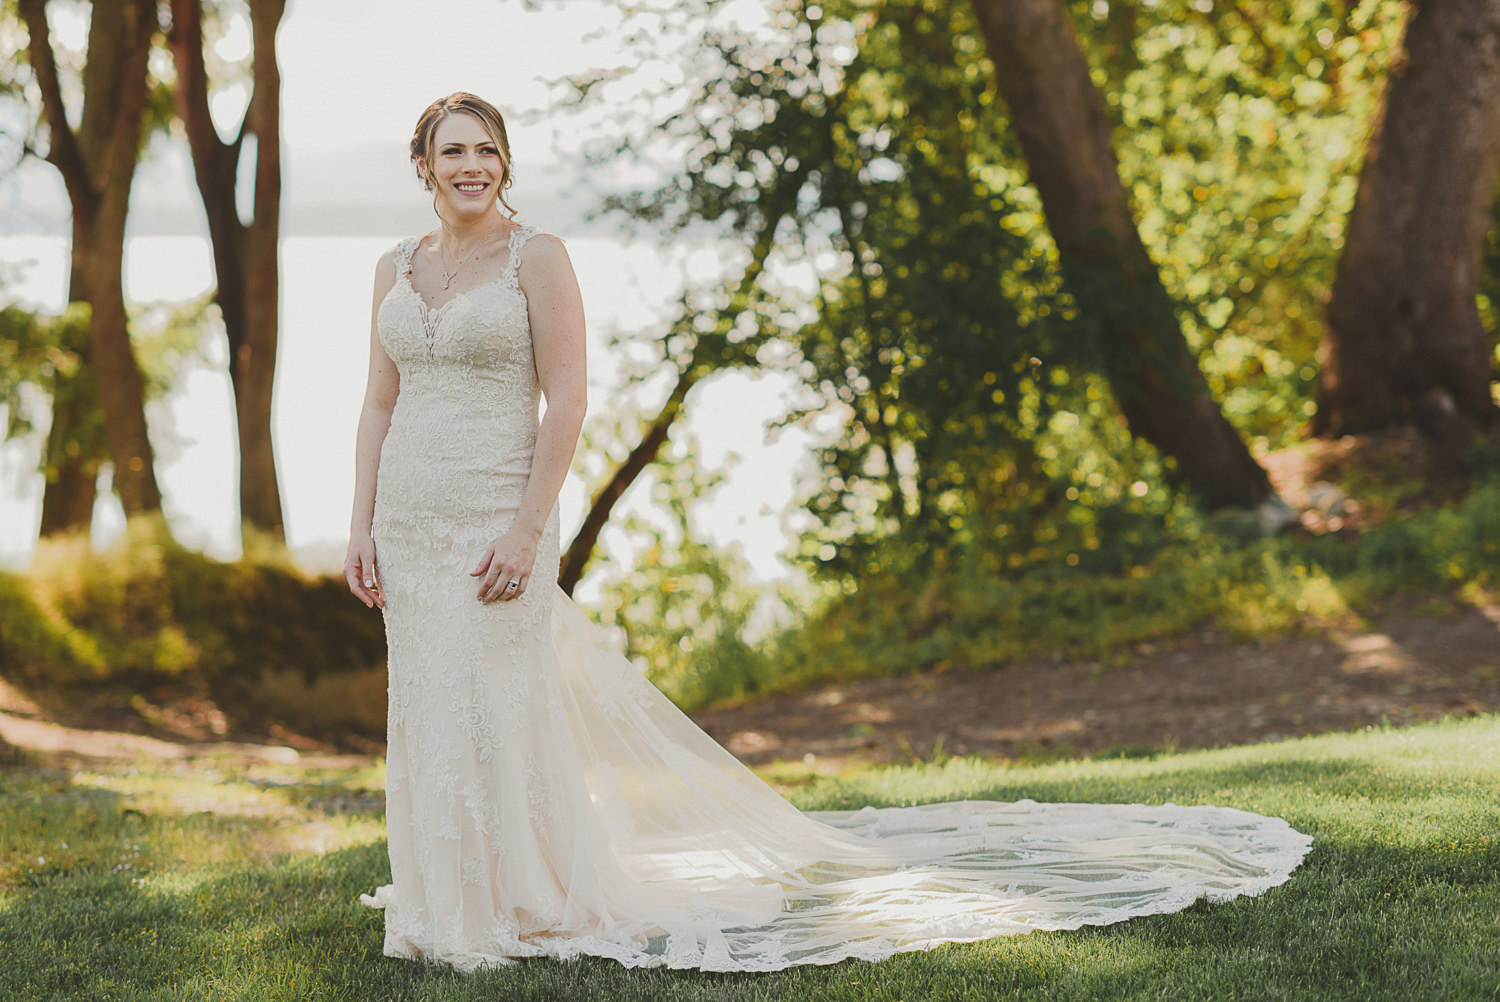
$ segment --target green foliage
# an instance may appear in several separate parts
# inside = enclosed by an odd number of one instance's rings
[[[655,638],[637,647],[657,683],[684,707],[752,693],[793,690],[826,681],[895,674],[948,665],[999,666],[1010,661],[1060,654],[1109,660],[1134,643],[1166,639],[1194,628],[1213,627],[1236,638],[1253,639],[1349,619],[1383,596],[1500,588],[1500,481],[1490,481],[1456,507],[1430,509],[1351,538],[1285,536],[1246,543],[1184,508],[1171,539],[1152,532],[1144,516],[1132,527],[1128,508],[1080,515],[1086,528],[1113,520],[1127,535],[1121,542],[1105,537],[1102,549],[1035,563],[1024,576],[997,575],[983,550],[971,549],[924,577],[899,550],[887,568],[841,586],[834,582],[760,598],[802,613],[728,659],[711,649],[674,650],[672,644],[724,610],[753,607],[755,591],[722,576],[724,557],[705,547],[696,558],[673,549],[648,563],[624,593],[634,596],[623,617],[632,636]],[[696,559],[721,565],[697,590],[669,591],[670,581]]]
[[[594,613],[624,629],[627,655],[639,665],[651,681],[679,705],[690,707],[756,692],[764,674],[763,656],[748,641],[753,619],[766,614],[766,604],[776,604],[776,594],[745,584],[749,569],[737,547],[723,548],[704,541],[694,529],[690,509],[707,500],[723,479],[721,474],[702,471],[696,463],[694,444],[684,436],[670,446],[671,452],[655,465],[651,493],[666,521],[665,526],[635,515],[622,525],[637,550],[629,573],[605,583],[606,605]],[[780,609],[788,608],[786,596],[781,594]]]
[[[43,681],[64,683],[107,671],[105,656],[89,633],[75,629],[61,613],[38,602],[26,578],[16,574],[0,572],[0,673],[11,678],[21,678],[31,682]]]
[[[6,575],[7,589],[22,599],[8,613],[3,637],[5,675],[25,682],[67,686],[115,677],[143,681],[170,678],[186,669],[192,646],[172,615],[160,544],[152,539],[160,519],[142,518],[133,520],[124,539],[112,549],[95,555],[84,532],[61,536],[41,543],[31,575]],[[44,638],[49,641],[38,650],[26,642]]]
[[[968,4],[785,1],[774,6],[767,31],[706,27],[654,121],[614,123],[612,162],[666,148],[686,166],[662,187],[605,201],[668,240],[704,223],[729,235],[777,236],[763,259],[757,242],[749,272],[767,301],[740,316],[767,344],[754,361],[783,367],[816,391],[820,402],[786,420],[835,419],[839,430],[820,453],[821,472],[804,503],[816,520],[798,551],[808,565],[841,582],[897,572],[925,576],[960,563],[1014,578],[1056,559],[1110,573],[1135,564],[1159,534],[1172,537],[1191,516],[1154,451],[1131,442],[1100,372],[1102,350],[1088,317],[1101,306],[1065,294],[1036,193],[991,81],[992,71]],[[1213,388],[1234,425],[1266,447],[1281,447],[1298,436],[1310,411],[1321,301],[1331,280],[1365,136],[1401,16],[1394,7],[1314,0],[1206,14],[1186,0],[1147,5],[1073,3],[1074,21],[1115,125],[1120,166],[1140,228]],[[652,46],[669,23],[710,25],[713,3],[671,17],[647,7]],[[598,74],[575,83],[580,105],[610,92]]]
[[[51,700],[103,685],[136,693],[160,686],[190,693],[206,690],[228,713],[250,715],[286,709],[270,703],[289,673],[310,689],[327,677],[379,668],[385,658],[383,619],[353,599],[341,577],[310,578],[295,569],[284,548],[250,545],[242,560],[224,564],[174,543],[160,516],[133,516],[121,540],[97,553],[82,533],[42,540],[30,572],[0,574],[0,673]],[[317,717],[312,707],[307,722],[328,724],[330,717]]]
[[[1492,224],[1486,236],[1482,250],[1478,302],[1481,319],[1485,329],[1491,332],[1493,339],[1492,369],[1500,374],[1500,314],[1500,266],[1500,189],[1497,189],[1495,201],[1491,208],[1490,217]]]
[[[92,369],[83,362],[91,313],[88,303],[71,303],[62,315],[46,317],[11,304],[0,310],[0,404],[5,410],[4,439],[23,437],[35,433],[42,422],[37,411],[43,404],[54,413],[64,408],[78,416],[60,433],[57,427],[51,428],[48,447],[40,458],[43,471],[51,480],[65,457],[97,464],[108,456],[102,410],[98,407],[98,389]]]
[[[207,348],[210,342],[223,339],[222,317],[211,292],[196,299],[177,303],[153,303],[136,306],[130,310],[131,342],[137,362],[143,376],[146,399],[151,400],[165,397],[190,369],[214,367]]]
[[[24,436],[36,431],[36,416],[27,404],[25,388],[30,385],[51,399],[60,380],[75,376],[82,367],[79,350],[86,337],[91,310],[87,303],[74,303],[60,316],[44,316],[11,304],[0,309],[0,405],[5,411],[4,439]],[[95,432],[102,434],[102,426]]]
[[[669,131],[693,149],[685,175],[656,192],[614,202],[639,220],[662,220],[675,230],[695,219],[719,221],[736,232],[777,230],[777,262],[818,278],[811,305],[785,290],[784,330],[789,352],[759,356],[765,364],[784,364],[817,389],[841,421],[844,432],[823,452],[824,475],[808,506],[822,525],[807,547],[840,574],[864,569],[878,541],[909,527],[912,551],[942,546],[976,511],[1001,508],[1003,495],[1020,505],[1046,487],[1028,447],[1053,398],[1043,390],[1041,353],[1056,283],[1026,237],[994,225],[1011,208],[1002,194],[989,197],[967,179],[966,150],[995,144],[974,109],[991,103],[972,44],[955,50],[954,31],[973,33],[963,11],[933,17],[908,5],[890,5],[865,42],[854,47],[856,24],[793,4],[776,16],[786,44],[743,35],[717,34],[709,44],[721,64],[693,103],[711,112],[669,120]]]
[[[1359,535],[1356,539],[1278,537],[1245,545],[1211,532],[1202,523],[1186,526],[1177,541],[1160,540],[1154,553],[1114,574],[1079,573],[1061,562],[1017,580],[992,577],[981,560],[969,559],[928,579],[897,573],[869,577],[780,638],[763,685],[767,690],[863,674],[891,674],[946,664],[988,665],[1056,652],[1107,658],[1128,644],[1167,636],[1206,623],[1246,638],[1299,629],[1302,625],[1351,615],[1363,603],[1398,592],[1437,592],[1468,587],[1491,589],[1500,584],[1500,480],[1478,488],[1459,506],[1429,510]]]
[[[820,781],[790,794],[806,810],[965,799],[1216,804],[1281,816],[1315,839],[1312,853],[1284,885],[1261,895],[1103,927],[1008,937],[899,956],[877,964],[853,962],[752,976],[626,968],[608,960],[534,961],[472,974],[382,956],[381,914],[359,905],[357,895],[389,880],[386,846],[379,838],[379,773],[211,760],[189,768],[139,762],[64,773],[20,771],[0,775],[0,984],[0,998],[59,1000],[225,998],[265,1002],[525,999],[698,1000],[900,1000],[1288,999],[1477,1002],[1500,993],[1500,811],[1500,720],[1492,716],[1398,730],[1381,729],[1189,754],[1026,767],[968,759]]]
[[[1324,301],[1333,275],[1382,81],[1405,15],[1402,5],[1305,0],[1273,5],[1236,4],[1210,13],[1181,0],[1149,4],[1097,4],[1073,0],[1074,20],[1114,124],[1121,176],[1131,191],[1139,230],[1182,313],[1184,330],[1226,415],[1243,432],[1274,448],[1292,444],[1310,416]]]
[[[98,388],[91,369],[84,361],[91,310],[88,303],[74,302],[61,315],[40,314],[12,304],[0,309],[0,406],[4,411],[4,439],[28,436],[52,422],[38,411],[69,407],[75,417],[67,429],[67,441],[49,440],[41,458],[44,473],[62,458],[48,450],[58,450],[70,457],[88,457],[99,463],[108,457],[103,414],[97,403]],[[205,348],[220,323],[217,308],[208,296],[180,304],[150,304],[132,308],[130,319],[132,344],[143,378],[143,388],[147,401],[165,397],[191,367],[210,365]]]

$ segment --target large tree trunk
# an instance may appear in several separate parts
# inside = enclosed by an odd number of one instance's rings
[[[93,372],[104,417],[115,488],[127,515],[160,510],[161,500],[154,473],[154,459],[145,421],[143,380],[131,346],[124,300],[122,270],[127,189],[122,191],[110,191],[97,201],[98,211],[88,216],[74,209],[72,268],[70,299],[91,304],[88,361]]]
[[[252,0],[250,7],[253,40],[252,95],[239,131],[231,143],[222,142],[209,116],[209,91],[203,56],[201,0],[173,0],[172,47],[178,74],[178,110],[186,128],[214,252],[217,288],[215,296],[225,322],[235,400],[240,464],[239,488],[241,520],[279,538],[284,538],[283,516],[271,432],[271,408],[279,323],[279,217],[281,186],[279,123],[280,78],[274,40],[285,9],[285,0]],[[252,220],[242,224],[237,213],[236,184],[243,141],[248,134],[256,138]]]
[[[52,417],[42,461],[44,484],[40,531],[42,537],[91,528],[101,461],[107,453],[99,411],[98,393],[92,370],[87,361],[87,329],[69,329],[67,333],[78,340],[66,346],[78,353],[83,362],[73,373],[56,372],[52,389]]]
[[[161,504],[145,417],[143,381],[130,344],[122,281],[124,230],[130,190],[141,147],[147,95],[147,58],[157,23],[153,0],[121,0],[92,6],[87,59],[83,73],[84,104],[77,133],[68,123],[45,13],[45,0],[20,0],[19,9],[29,32],[28,51],[41,96],[49,134],[47,159],[60,170],[74,214],[70,300],[90,303],[87,360],[93,372],[104,417],[115,486],[127,515],[160,510]]]
[[[1380,115],[1373,130],[1327,310],[1314,433],[1330,436],[1371,431],[1399,424],[1416,424],[1439,438],[1493,423],[1498,413],[1489,387],[1494,377],[1490,343],[1476,305],[1481,257],[1500,164],[1500,0],[1450,0],[1410,4],[1403,51],[1395,56]]]
[[[1222,415],[1181,332],[1174,305],[1140,239],[1118,171],[1105,108],[1060,0],[972,0],[996,76],[1058,250],[1064,279],[1088,319],[1097,324],[1104,368],[1132,433],[1148,440],[1176,463],[1178,475],[1212,508],[1254,506],[1272,497],[1269,480],[1236,431]]]

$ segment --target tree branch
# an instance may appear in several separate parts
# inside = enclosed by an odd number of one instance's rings
[[[615,505],[658,453],[673,422],[680,416],[686,394],[703,377],[707,345],[724,336],[738,314],[738,307],[749,296],[765,267],[765,263],[774,245],[775,233],[781,221],[795,204],[796,195],[809,168],[801,164],[781,188],[783,204],[772,204],[753,245],[752,258],[721,317],[720,330],[700,335],[689,358],[681,367],[676,385],[641,440],[603,486],[594,495],[584,522],[563,556],[558,583],[570,596],[592,556],[598,539]]]
[[[683,401],[687,393],[698,380],[691,360],[680,372],[678,381],[657,416],[648,427],[642,439],[593,497],[584,521],[565,553],[558,579],[559,586],[570,596],[592,556],[599,537],[615,506],[645,469],[655,458],[667,437],[670,427],[681,414]]]
[[[19,0],[18,9],[28,31],[28,55],[42,96],[43,112],[49,131],[47,160],[60,171],[74,207],[81,208],[91,207],[97,198],[74,133],[68,122],[45,10],[45,0]]]
[[[172,21],[170,44],[178,76],[175,92],[177,109],[187,134],[191,154],[200,177],[209,172],[212,159],[227,147],[216,133],[210,112],[206,69],[203,54],[201,0],[171,0]]]
[[[104,170],[114,170],[114,165],[137,162],[141,156],[143,114],[150,94],[149,55],[159,23],[155,0],[121,0],[118,9],[120,23],[116,29],[106,22],[98,32],[99,42],[96,46],[96,31],[99,27],[100,7],[115,6],[94,4],[91,26],[88,63],[85,70],[86,102],[80,133],[80,141],[87,157],[95,140],[93,130],[97,128],[101,149],[99,162]],[[109,50],[108,70],[114,75],[100,83],[94,75],[96,49],[102,46]],[[110,100],[96,121],[94,109],[101,107],[94,97],[97,90],[108,93]],[[126,42],[122,45],[110,30],[117,30],[125,34]]]

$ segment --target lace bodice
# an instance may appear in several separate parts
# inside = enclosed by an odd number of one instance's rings
[[[419,238],[404,239],[396,248],[396,281],[376,312],[380,341],[400,373],[400,390],[383,450],[377,498],[410,509],[433,511],[443,502],[462,501],[474,520],[492,523],[496,500],[518,502],[528,478],[538,429],[539,389],[526,298],[518,281],[523,246],[538,230],[523,225],[510,234],[507,255],[498,276],[456,295],[431,309],[411,282],[411,263]],[[392,455],[415,457],[419,462],[398,468],[386,458]]]
[[[416,365],[424,356],[427,363],[499,368],[520,357],[510,349],[522,349],[518,354],[531,355],[525,296],[518,284],[522,245],[539,231],[530,226],[518,226],[508,238],[508,252],[497,276],[454,293],[441,304],[429,305],[411,283],[412,258],[422,238],[410,237],[396,246],[397,281],[382,303],[378,318],[383,346],[406,375],[408,365],[416,372]]]

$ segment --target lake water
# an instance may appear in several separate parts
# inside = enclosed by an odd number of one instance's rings
[[[273,430],[289,543],[305,566],[337,570],[345,551],[352,498],[354,441],[368,363],[371,293],[375,261],[401,234],[377,237],[303,236],[285,239],[282,250],[282,323],[273,411]],[[813,435],[790,427],[768,444],[764,425],[784,413],[796,385],[781,375],[727,373],[699,386],[690,397],[687,426],[701,441],[701,463],[715,469],[735,454],[727,481],[697,513],[696,530],[722,544],[741,542],[757,578],[780,577],[788,571],[779,556],[790,543],[788,528],[807,516],[787,511],[797,478],[810,472]],[[232,405],[224,344],[212,345],[213,368],[191,370],[167,398],[147,409],[165,510],[178,539],[224,560],[239,555]],[[661,330],[681,288],[683,266],[694,279],[714,271],[717,258],[711,247],[690,251],[669,262],[650,247],[581,235],[566,240],[583,291],[589,328],[590,419],[609,414],[627,402],[620,371],[631,346],[607,347],[611,335],[630,332],[637,347]],[[213,285],[207,241],[186,236],[139,236],[127,242],[126,295],[134,303],[178,301],[198,296]],[[39,437],[0,444],[0,564],[22,568],[31,562],[40,515]],[[10,301],[48,310],[60,309],[65,290],[67,242],[56,237],[0,237],[0,260],[9,275],[2,294]],[[565,540],[581,520],[586,498],[577,476],[571,474],[560,498]],[[123,522],[117,503],[108,497],[96,508],[94,536],[101,546],[117,534]],[[600,543],[613,560],[631,559],[624,533],[608,532]],[[636,489],[617,513],[650,513],[645,491]],[[649,405],[665,397],[665,384],[640,387],[636,394]]]

